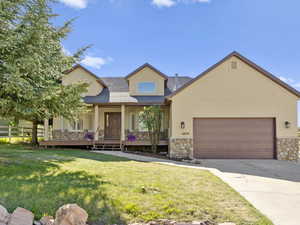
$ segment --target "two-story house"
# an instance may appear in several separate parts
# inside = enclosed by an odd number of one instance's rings
[[[53,135],[46,132],[45,141],[41,145],[75,145],[90,146],[94,143],[103,144],[119,144],[123,148],[127,146],[143,146],[150,145],[146,128],[138,117],[144,106],[155,105],[161,105],[163,110],[161,136],[160,145],[168,146],[170,158],[223,158],[294,159],[298,158],[297,117],[297,102],[300,96],[299,92],[271,74],[236,52],[233,52],[195,78],[176,76],[168,76],[149,64],[145,64],[124,77],[98,77],[80,65],[73,67],[63,78],[63,84],[69,84],[74,82],[83,81],[89,84],[88,90],[83,98],[85,103],[89,105],[89,111],[79,116],[77,121],[68,121],[61,117],[53,119]],[[93,140],[88,139],[87,132],[92,134]],[[134,141],[128,139],[128,135],[135,136]],[[48,121],[45,121],[45,127],[48,128]]]

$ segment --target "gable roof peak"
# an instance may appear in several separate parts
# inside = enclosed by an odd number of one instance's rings
[[[234,56],[236,57],[245,63],[249,66],[261,73],[263,75],[287,90],[288,91],[293,94],[300,98],[300,92],[286,83],[281,80],[274,75],[264,69],[253,62],[236,51],[233,51],[215,64],[210,67],[206,70],[194,78],[178,89],[168,96],[168,98],[170,98],[189,86],[196,81],[206,75],[211,71],[227,60],[231,57]]]
[[[79,63],[75,65],[71,68],[72,69],[66,71],[65,74],[68,74],[77,69],[80,68],[95,78],[96,78],[97,82],[101,84],[102,86],[106,88],[107,86],[99,77],[90,71],[80,64]]]
[[[147,63],[145,63],[136,69],[132,72],[128,74],[125,78],[127,80],[134,75],[140,71],[147,67],[151,69],[156,72],[156,73],[162,77],[166,80],[168,79],[168,76],[163,73],[157,69],[149,63],[145,62]]]

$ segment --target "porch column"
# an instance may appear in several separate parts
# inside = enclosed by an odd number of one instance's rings
[[[125,141],[125,106],[123,103],[121,106],[121,141]]]
[[[49,140],[49,120],[48,119],[44,119],[44,140],[47,141]]]
[[[94,140],[97,141],[99,140],[99,128],[98,130],[99,126],[99,107],[98,105],[94,105],[94,134],[95,136]]]

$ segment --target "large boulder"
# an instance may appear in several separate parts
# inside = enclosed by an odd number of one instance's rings
[[[26,209],[18,207],[18,208],[14,210],[14,211],[11,215],[10,219],[8,223],[8,225],[32,225],[33,223],[34,218],[34,214],[30,211]]]
[[[10,218],[10,214],[7,212],[6,208],[1,205],[0,206],[0,225],[7,225],[8,222]]]
[[[54,218],[51,216],[44,216],[40,219],[40,223],[43,225],[53,225],[54,223]]]
[[[88,215],[86,211],[78,206],[77,204],[68,204],[59,208],[56,213],[56,217],[54,221],[54,225],[86,225],[87,219],[88,219]]]

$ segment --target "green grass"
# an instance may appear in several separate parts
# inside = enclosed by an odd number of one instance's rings
[[[9,138],[5,137],[4,139],[4,137],[0,137],[0,144],[7,144],[14,143],[12,144],[23,143],[30,143],[31,141],[31,137],[13,137]],[[41,141],[45,138],[39,137],[38,140]]]
[[[164,218],[180,221],[187,221],[208,219],[215,222],[221,222],[230,221],[235,222],[239,225],[272,225],[272,223],[225,183],[207,171],[150,163],[137,162],[117,157],[77,150],[36,150],[29,147],[18,145],[4,145],[0,146],[0,203],[12,211],[18,206],[24,207],[34,212],[37,219],[44,215],[55,215],[55,211],[62,205],[68,203],[76,203],[89,212],[89,221],[95,224],[125,224],[129,222],[146,221]]]

